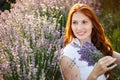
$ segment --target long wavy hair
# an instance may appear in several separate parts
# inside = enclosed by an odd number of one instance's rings
[[[72,39],[76,37],[73,33],[71,26],[72,21],[72,17],[75,12],[80,12],[82,13],[90,19],[93,25],[91,36],[91,40],[98,50],[99,49],[106,57],[107,55],[112,56],[113,52],[113,49],[109,41],[105,35],[105,33],[103,27],[97,17],[95,13],[92,8],[85,4],[80,4],[78,3],[76,4],[71,8],[69,12],[67,21],[66,26],[65,38],[64,43],[66,45],[72,41]]]

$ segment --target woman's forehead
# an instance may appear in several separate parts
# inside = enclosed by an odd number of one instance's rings
[[[77,20],[89,19],[87,16],[82,13],[83,12],[78,11],[78,12],[73,13],[72,20],[74,20],[79,19]]]

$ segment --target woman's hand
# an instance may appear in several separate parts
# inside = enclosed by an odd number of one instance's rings
[[[104,74],[108,71],[116,67],[117,65],[116,63],[115,65],[116,58],[112,58],[111,56],[106,56],[102,58],[101,58],[95,66],[91,74],[94,75],[94,76],[97,80],[97,76],[98,77],[103,74]]]

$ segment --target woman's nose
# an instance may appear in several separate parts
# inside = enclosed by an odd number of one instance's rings
[[[77,29],[82,29],[83,27],[80,23],[77,27]]]

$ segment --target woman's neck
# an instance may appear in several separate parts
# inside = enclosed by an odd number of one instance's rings
[[[80,45],[83,45],[84,42],[91,42],[91,39],[86,39],[84,40],[79,40]]]

